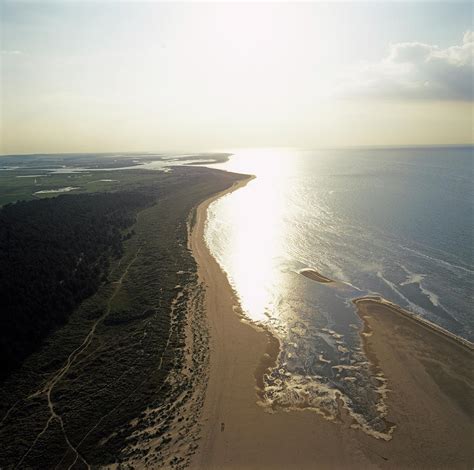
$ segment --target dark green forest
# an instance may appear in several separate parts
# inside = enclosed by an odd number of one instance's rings
[[[39,347],[43,339],[53,329],[65,323],[68,317],[78,304],[97,290],[101,283],[106,282],[110,258],[121,256],[123,249],[122,242],[128,235],[125,230],[135,223],[137,211],[151,204],[153,197],[144,193],[129,191],[122,192],[70,195],[41,200],[22,201],[4,206],[0,212],[0,379],[4,378],[20,365],[25,358]]]

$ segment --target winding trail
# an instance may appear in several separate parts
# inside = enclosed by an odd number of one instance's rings
[[[0,426],[2,426],[4,422],[8,417],[10,414],[16,407],[23,399],[19,399],[21,400],[18,400],[9,408],[0,422]]]
[[[89,430],[83,437],[77,446],[78,449],[85,440],[102,422],[122,405],[130,396],[126,396],[114,407],[99,419]],[[163,364],[163,360],[164,356],[168,350],[171,338],[175,328],[176,320],[173,316],[176,308],[176,303],[179,298],[175,298],[172,303],[171,314],[172,320],[170,330],[166,344],[160,359],[159,365],[157,370],[161,369]],[[160,392],[165,383],[164,381],[157,390],[158,394]],[[147,379],[146,379],[140,383],[140,387],[145,383]],[[129,372],[130,369],[127,369],[122,375]]]
[[[62,417],[56,411],[51,396],[55,387],[67,373],[80,355],[87,350],[94,338],[97,327],[110,313],[113,301],[117,295],[130,268],[137,258],[142,248],[140,247],[133,258],[127,266],[118,281],[116,281],[116,285],[107,303],[107,306],[103,314],[93,324],[89,332],[83,341],[68,357],[65,363],[41,389],[27,397],[28,400],[46,394],[50,416],[45,426],[42,430],[36,437],[32,444],[19,461],[15,468],[19,468],[24,460],[35,446],[41,436],[45,433],[52,421],[57,420],[61,427],[66,443],[75,455],[75,459],[69,467],[70,470],[80,458],[89,470],[91,467],[73,444],[72,444],[67,435]],[[6,415],[2,421],[6,418]]]

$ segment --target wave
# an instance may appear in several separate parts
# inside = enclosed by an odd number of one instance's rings
[[[441,304],[440,305],[439,296],[425,287],[422,282],[425,279],[426,275],[424,274],[413,273],[408,270],[405,266],[401,265],[399,266],[408,274],[407,278],[404,282],[400,283],[400,286],[404,286],[412,284],[416,284],[419,288],[422,293],[427,297],[433,306],[443,308],[441,309],[445,310]]]
[[[400,247],[416,255],[416,256],[424,258],[447,267],[451,270],[455,269],[461,270],[470,274],[474,274],[474,270],[470,268],[453,263],[437,258],[433,257],[414,249],[405,246],[400,244]]]
[[[418,313],[424,313],[424,309],[414,303],[409,299],[398,289],[397,289],[396,285],[384,277],[382,272],[378,271],[377,273],[377,277],[383,281],[391,290],[411,308]]]

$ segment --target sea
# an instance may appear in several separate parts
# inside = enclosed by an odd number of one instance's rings
[[[268,329],[279,339],[281,348],[276,365],[266,374],[263,404],[273,411],[288,409],[311,409],[330,419],[338,419],[341,403],[354,418],[355,426],[376,437],[389,440],[393,429],[386,421],[386,379],[365,356],[361,334],[362,323],[352,300],[369,295],[377,295],[469,341],[474,341],[473,285],[474,261],[473,205],[474,201],[473,168],[473,147],[406,147],[327,150],[282,149],[235,149],[229,161],[213,167],[256,176],[246,186],[215,201],[209,208],[205,239],[212,253],[228,276],[247,319]],[[311,268],[337,282],[329,284],[318,283],[302,275],[301,270]]]

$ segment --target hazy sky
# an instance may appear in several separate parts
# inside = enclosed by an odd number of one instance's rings
[[[473,113],[473,13],[471,3],[438,2],[306,3],[222,3],[56,2],[11,2],[0,0],[1,44],[1,116],[0,153],[33,152],[203,150],[261,146],[327,147],[331,146],[472,143]]]

